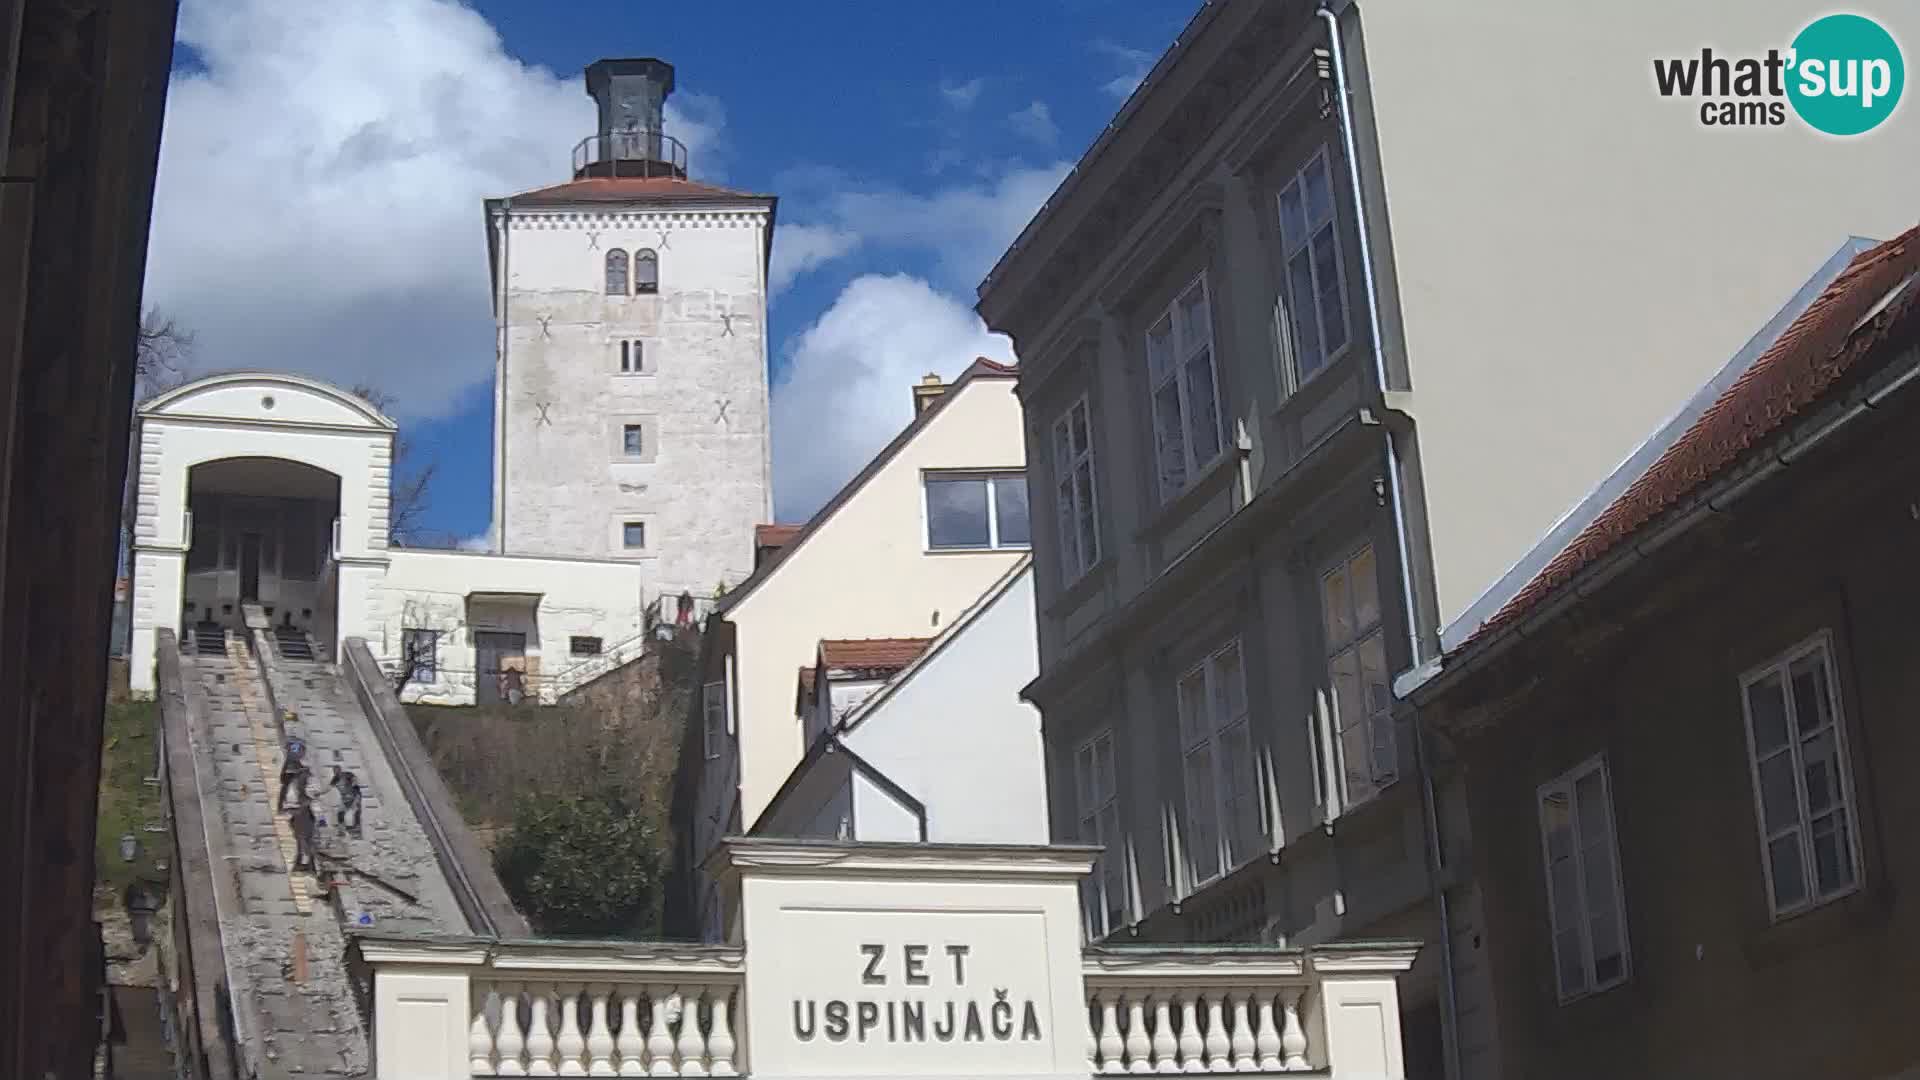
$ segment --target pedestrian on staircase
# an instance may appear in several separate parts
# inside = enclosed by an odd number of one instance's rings
[[[336,764],[331,785],[340,795],[340,811],[338,819],[340,826],[358,835],[362,817],[362,790],[353,772],[344,770]]]
[[[306,786],[310,773],[304,759],[304,745],[297,740],[289,740],[279,775],[280,788],[277,804],[278,811],[286,811],[289,790],[297,791],[302,805],[307,801]]]
[[[304,871],[311,872],[316,870],[314,847],[315,819],[309,799],[303,785],[295,809],[288,813],[296,844],[295,860],[292,869],[296,872]]]

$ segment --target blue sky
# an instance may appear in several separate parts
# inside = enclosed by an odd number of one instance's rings
[[[579,72],[600,56],[659,55],[678,69],[668,125],[691,145],[694,176],[780,196],[770,354],[775,391],[776,507],[784,519],[805,515],[908,418],[907,381],[931,369],[951,376],[975,353],[1008,355],[968,311],[979,278],[1193,12],[1187,1],[1051,0],[960,5],[859,3],[706,5],[514,0],[341,0],[311,7],[274,0],[186,0],[157,193],[147,299],[196,331],[194,370],[284,366],[347,385],[372,383],[390,394],[418,459],[438,466],[429,525],[453,538],[483,535],[489,523],[492,362],[480,198],[565,179],[569,148],[594,124]],[[843,434],[830,444],[782,437],[826,411]]]

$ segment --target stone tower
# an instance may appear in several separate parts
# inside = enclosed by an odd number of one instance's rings
[[[719,582],[736,583],[752,570],[753,528],[771,513],[765,278],[776,200],[694,181],[685,146],[662,129],[663,104],[673,88],[673,67],[654,58],[597,61],[586,69],[587,89],[598,105],[598,130],[574,147],[570,181],[486,203],[497,333],[494,488],[497,543],[502,553],[642,560],[649,566],[650,595],[709,594]]]

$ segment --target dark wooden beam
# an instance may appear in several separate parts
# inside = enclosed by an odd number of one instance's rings
[[[13,0],[0,15],[18,19],[18,48],[12,55],[4,175],[31,198],[23,213],[17,196],[0,222],[0,275],[25,250],[25,289],[17,310],[0,309],[0,355],[17,340],[0,394],[0,487],[5,503],[0,553],[0,651],[8,675],[0,715],[10,757],[0,764],[0,863],[11,877],[0,898],[0,1075],[25,1078],[91,1076],[100,973],[88,960],[97,931],[91,919],[95,811],[111,608],[148,226],[178,0]]]

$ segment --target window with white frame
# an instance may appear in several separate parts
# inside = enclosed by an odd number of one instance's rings
[[[1176,687],[1188,824],[1184,843],[1191,883],[1196,889],[1254,856],[1261,829],[1240,644],[1237,640],[1218,650],[1182,676]]]
[[[1397,775],[1397,752],[1375,554],[1368,545],[1332,569],[1322,579],[1323,625],[1335,736],[1331,748],[1342,805],[1353,805],[1369,799]]]
[[[1617,985],[1628,979],[1630,964],[1609,778],[1603,757],[1595,757],[1538,789],[1537,796],[1558,995],[1562,1002]]]
[[[1825,632],[1742,677],[1742,693],[1769,903],[1774,919],[1792,915],[1852,891],[1860,880],[1861,865],[1850,768],[1830,637]]]
[[[1084,915],[1088,940],[1097,940],[1123,927],[1129,921],[1124,874],[1125,861],[1120,824],[1114,744],[1111,730],[1103,730],[1078,746],[1074,763],[1078,837],[1081,842],[1103,846],[1090,876],[1082,881]]]
[[[1084,396],[1053,424],[1053,463],[1058,495],[1057,510],[1063,584],[1073,584],[1099,561],[1100,554],[1092,431],[1088,401]]]
[[[1284,258],[1283,295],[1292,332],[1291,367],[1283,372],[1294,387],[1307,381],[1344,349],[1351,337],[1330,164],[1324,147],[1288,182],[1279,195],[1279,224]]]
[[[727,713],[726,684],[724,680],[703,684],[703,747],[705,760],[713,760],[719,758],[727,733]]]
[[[1025,548],[1031,543],[1027,487],[1024,472],[1004,472],[928,472],[925,476],[925,505],[928,546],[930,550]]]
[[[1147,332],[1147,363],[1155,439],[1158,488],[1163,501],[1179,493],[1224,449],[1207,280],[1204,275],[1194,280]]]

